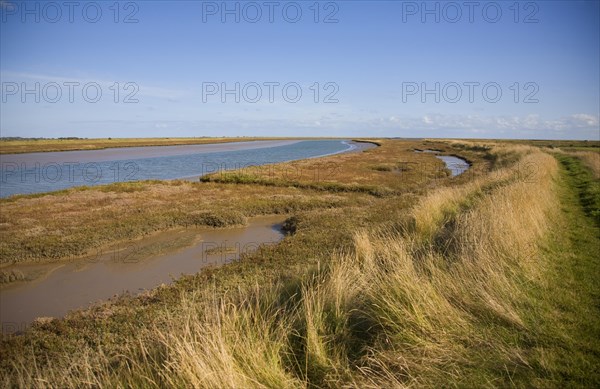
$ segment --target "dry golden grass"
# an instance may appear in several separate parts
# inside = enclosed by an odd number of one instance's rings
[[[513,146],[508,148],[496,145],[489,144],[481,147],[488,147],[495,157],[494,162],[499,167],[486,175],[476,177],[465,184],[458,187],[443,187],[422,198],[411,212],[413,221],[414,227],[419,234],[428,238],[436,231],[462,210],[471,206],[474,201],[496,187],[504,184],[509,180],[521,179],[528,181],[537,181],[542,162],[529,156],[522,158],[522,156],[536,151],[530,147],[524,146]],[[472,147],[469,143],[454,141],[453,144],[467,145],[467,147]],[[518,163],[510,163],[517,158]]]
[[[238,388],[260,387],[279,388],[301,387],[300,381],[286,370],[284,360],[289,345],[287,338],[291,329],[280,308],[273,304],[266,306],[261,304],[275,300],[275,296],[267,296],[265,291],[260,292],[255,288],[236,298],[217,301],[207,293],[191,297],[183,297],[182,309],[185,315],[173,317],[166,329],[157,330],[148,334],[161,342],[168,357],[161,372],[167,385],[171,387]]]
[[[519,385],[544,387],[549,383],[536,377],[544,363],[539,353],[530,353],[531,344],[539,330],[534,304],[529,295],[530,288],[545,290],[547,260],[541,253],[540,243],[546,241],[561,208],[557,193],[558,167],[555,159],[540,151],[528,148],[505,154],[521,156],[520,164],[501,163],[502,168],[473,182],[429,194],[411,210],[416,223],[401,230],[391,230],[385,225],[372,225],[356,230],[351,250],[332,254],[332,259],[292,278],[283,278],[271,284],[259,285],[249,282],[226,294],[214,292],[211,285],[181,294],[178,306],[164,307],[153,324],[136,333],[120,355],[108,355],[92,344],[82,345],[81,354],[56,353],[45,369],[25,365],[32,357],[27,349],[19,360],[14,361],[12,375],[3,375],[4,382],[24,387],[133,386],[158,387],[254,388],[323,387],[390,388],[456,386],[493,387]],[[522,174],[522,164],[537,167],[535,177]]]
[[[514,368],[526,368],[530,363],[522,352],[501,339],[486,339],[480,328],[482,322],[495,323],[525,331],[535,331],[535,328],[525,328],[522,305],[526,298],[522,279],[539,281],[541,273],[537,244],[547,233],[552,214],[558,205],[552,182],[557,172],[556,162],[548,155],[537,153],[525,157],[544,168],[536,182],[519,179],[518,173],[513,171],[513,180],[487,194],[461,213],[455,215],[451,233],[447,233],[443,224],[438,226],[435,244],[423,244],[420,230],[405,236],[391,235],[384,231],[364,231],[356,234],[356,256],[342,256],[335,262],[329,276],[322,281],[324,289],[340,283],[352,286],[341,300],[346,302],[344,310],[362,309],[374,328],[379,326],[382,330],[359,370],[364,374],[353,383],[357,387],[382,387],[437,386],[447,381],[467,382],[464,369],[470,360],[493,356],[497,363]],[[429,203],[432,210],[446,205],[438,201]],[[443,192],[453,198],[455,194],[445,188]],[[312,305],[321,306],[325,302],[313,302]],[[457,193],[463,193],[465,188],[456,188]],[[429,198],[438,199],[437,193]]]

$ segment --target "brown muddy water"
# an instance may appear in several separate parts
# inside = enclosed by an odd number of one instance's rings
[[[65,262],[49,264],[24,265],[14,268],[28,274],[39,273],[44,274],[33,281],[15,283],[3,286],[0,290],[0,319],[3,333],[14,333],[24,329],[39,317],[60,317],[75,309],[83,308],[126,292],[136,294],[163,284],[168,284],[183,274],[192,274],[207,266],[225,264],[239,259],[241,254],[254,251],[261,245],[275,244],[283,238],[282,226],[285,216],[278,215],[251,218],[247,226],[221,229],[199,228],[164,232],[136,241],[116,245],[89,256]]]

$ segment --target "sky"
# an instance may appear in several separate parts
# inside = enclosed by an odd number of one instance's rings
[[[1,137],[82,137],[271,136],[497,138],[554,139],[600,139],[600,1],[459,1],[455,2],[369,1],[76,1],[24,2],[0,0],[0,74],[2,90],[0,120]]]

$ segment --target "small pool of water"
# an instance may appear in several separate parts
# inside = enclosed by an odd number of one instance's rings
[[[452,177],[458,176],[468,170],[470,166],[468,162],[463,159],[453,156],[441,156],[439,155],[435,158],[441,159],[446,165],[446,166],[450,171]]]
[[[458,176],[466,171],[470,168],[470,164],[465,160],[456,156],[436,155],[444,151],[433,149],[415,149],[414,151],[417,153],[427,153],[436,154],[435,157],[441,160],[445,163],[447,169],[449,169],[452,177]]]
[[[221,265],[237,260],[245,253],[254,251],[261,245],[275,244],[285,236],[281,229],[284,215],[253,217],[247,226],[221,229],[201,228],[163,232],[141,240],[120,244],[87,257],[65,262],[42,265],[23,265],[13,267],[24,273],[43,272],[42,276],[33,281],[4,285],[0,291],[0,319],[3,333],[12,333],[24,330],[36,317],[62,317],[71,310],[88,307],[93,303],[105,300],[125,292],[136,294],[163,284],[168,284],[183,274],[194,274],[206,266]],[[187,242],[187,246],[178,249],[172,247],[174,241]]]

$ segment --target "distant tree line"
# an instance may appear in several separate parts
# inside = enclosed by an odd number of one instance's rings
[[[27,138],[23,137],[0,137],[0,141],[28,141],[49,140],[80,140],[87,139],[89,138],[71,137],[48,138],[40,137]]]

